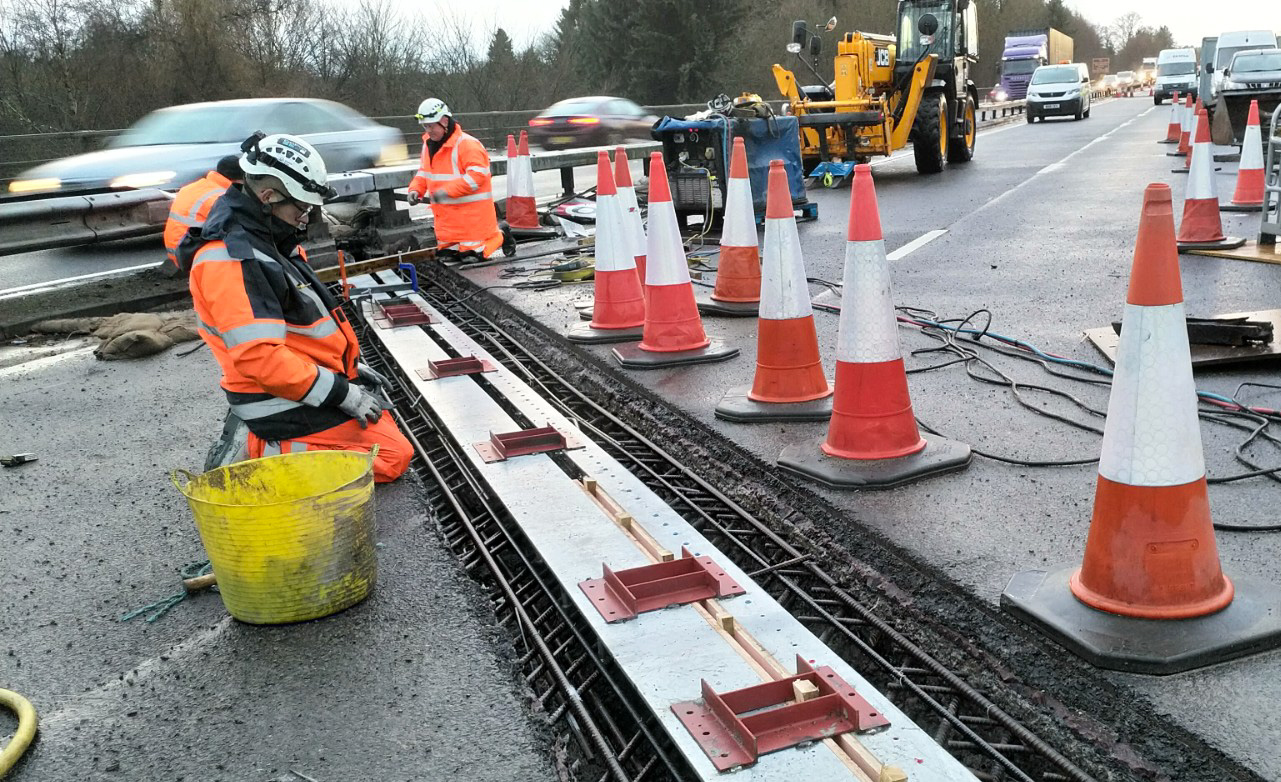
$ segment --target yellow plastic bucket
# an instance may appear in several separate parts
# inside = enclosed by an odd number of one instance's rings
[[[241,462],[196,475],[184,470],[175,470],[170,477],[188,501],[228,612],[238,620],[255,624],[277,624],[313,619],[337,612],[366,599],[376,580],[375,507],[373,492],[373,453],[325,450],[281,455]]]

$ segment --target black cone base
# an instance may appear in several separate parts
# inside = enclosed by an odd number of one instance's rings
[[[1177,241],[1177,247],[1178,251],[1193,250],[1225,250],[1238,248],[1244,245],[1246,240],[1244,238],[1230,237],[1225,237],[1224,239],[1216,242],[1189,242]]]
[[[692,364],[712,363],[730,359],[739,353],[738,347],[728,347],[718,340],[712,339],[707,346],[698,349],[670,352],[659,352],[640,349],[639,342],[614,348],[612,352],[617,361],[625,368],[636,369],[654,369]]]
[[[1069,580],[1078,567],[1049,572],[1038,570],[1022,571],[1011,578],[1001,597],[1002,609],[1032,626],[1092,664],[1106,669],[1149,674],[1173,674],[1281,646],[1281,587],[1250,578],[1232,578],[1236,591],[1232,604],[1217,613],[1193,619],[1155,620],[1125,617],[1093,609],[1080,601],[1070,592]]]
[[[791,403],[776,403],[758,402],[747,397],[751,386],[744,386],[729,389],[715,409],[715,417],[734,422],[745,423],[825,421],[830,420],[832,409],[832,395],[819,399],[803,402]]]
[[[1262,204],[1243,204],[1221,203],[1219,208],[1221,212],[1261,212],[1263,208]]]
[[[820,449],[825,438],[785,447],[776,463],[784,469],[834,488],[882,489],[894,487],[932,476],[965,468],[972,457],[969,445],[926,433],[921,434],[928,445],[918,453],[896,459],[870,460],[845,459],[829,456]]]
[[[591,327],[590,323],[580,323],[571,327],[566,336],[570,342],[582,344],[604,344],[624,342],[634,342],[642,338],[643,326],[618,329],[599,329]],[[587,315],[590,319],[590,310]]]
[[[757,317],[759,313],[759,301],[751,302],[735,302],[721,301],[714,299],[709,295],[700,295],[696,297],[697,307],[701,315],[707,315],[733,317]]]

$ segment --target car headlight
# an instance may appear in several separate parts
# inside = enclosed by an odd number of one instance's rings
[[[109,187],[115,189],[141,189],[162,186],[173,180],[177,175],[175,171],[154,171],[135,174],[128,174],[117,177],[109,182]]]
[[[386,166],[405,161],[408,159],[408,149],[406,144],[402,142],[396,142],[382,146],[379,156],[375,163],[375,166]]]
[[[23,180],[15,180],[10,183],[9,190],[12,193],[23,193],[40,191],[55,190],[59,189],[61,185],[61,180],[57,178],[35,178]]]
[[[1003,90],[997,90],[994,97],[997,102],[1002,102],[1007,100],[1008,96],[1007,92]]]

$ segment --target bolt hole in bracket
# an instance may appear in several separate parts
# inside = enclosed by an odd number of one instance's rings
[[[863,733],[887,727],[890,722],[828,666],[814,666],[798,655],[797,675],[736,690],[717,694],[705,680],[701,680],[702,700],[675,703],[670,708],[719,771],[755,764],[761,755],[813,741],[836,737],[847,732]]]

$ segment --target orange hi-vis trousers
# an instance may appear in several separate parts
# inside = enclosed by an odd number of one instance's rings
[[[346,450],[368,452],[377,444],[378,449],[373,468],[376,482],[383,483],[394,481],[406,471],[414,453],[412,445],[400,431],[391,415],[385,410],[378,421],[362,429],[356,419],[317,433],[279,442],[263,440],[250,432],[248,438],[249,457],[253,458],[313,450]]]

